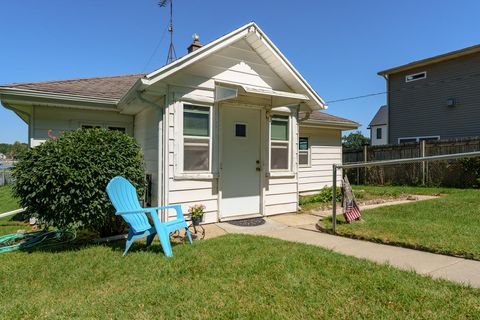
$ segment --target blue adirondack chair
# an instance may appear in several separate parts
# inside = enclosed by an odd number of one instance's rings
[[[137,193],[135,187],[127,180],[120,175],[111,179],[107,186],[106,190],[113,205],[117,211],[115,215],[121,215],[130,227],[123,256],[125,256],[134,241],[142,238],[146,238],[147,247],[151,244],[156,234],[158,234],[164,253],[167,257],[172,257],[172,250],[169,236],[171,232],[184,228],[190,243],[192,243],[191,236],[180,206],[180,205],[146,208],[141,207],[137,197]],[[162,223],[158,217],[158,210],[175,209],[177,217],[175,220]],[[149,213],[154,223],[152,227],[145,213]]]

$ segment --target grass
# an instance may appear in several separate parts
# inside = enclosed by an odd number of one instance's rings
[[[0,213],[4,213],[10,211],[20,208],[20,207],[16,199],[12,197],[11,192],[11,186],[0,186]],[[1,218],[0,221],[0,236],[6,234],[10,233],[14,233],[20,229],[31,229],[27,225],[22,222],[17,221],[13,220],[12,215],[11,217]]]
[[[365,190],[365,194],[381,196],[393,196],[401,194],[443,194],[439,199],[428,200],[399,205],[381,207],[362,211],[363,222],[348,224],[341,223],[337,225],[337,232],[341,235],[384,243],[397,245],[439,253],[480,260],[480,191],[471,189],[448,189],[404,187],[382,187],[363,186],[354,188]],[[327,228],[331,226],[331,219],[324,221]]]
[[[121,258],[121,243],[109,246],[97,245],[62,251],[14,252],[0,255],[0,319],[70,319],[74,318],[125,319],[137,318],[174,319],[274,319],[337,318],[345,319],[364,318],[400,318],[431,319],[472,318],[480,315],[480,290],[465,287],[445,281],[436,280],[366,261],[344,256],[316,247],[268,238],[242,235],[229,235],[218,238],[174,247],[174,257],[169,259],[162,256],[158,243],[147,250],[137,243],[127,257]]]

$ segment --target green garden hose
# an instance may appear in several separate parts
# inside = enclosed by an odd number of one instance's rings
[[[58,230],[56,231],[43,231],[5,235],[0,237],[0,253],[8,252],[16,250],[27,250],[35,248],[59,246],[57,245],[68,243],[72,241],[76,238],[76,234],[74,232],[65,230]]]

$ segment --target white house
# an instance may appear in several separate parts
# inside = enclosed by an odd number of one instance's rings
[[[193,204],[201,203],[206,206],[205,222],[297,212],[299,193],[313,192],[332,184],[332,164],[341,162],[341,131],[358,128],[357,123],[320,112],[327,105],[257,25],[249,23],[204,46],[195,41],[190,47],[187,55],[151,73],[121,76],[5,85],[0,87],[0,98],[4,106],[14,111],[29,125],[29,146],[35,146],[47,139],[49,129],[55,135],[82,127],[97,127],[122,131],[135,137],[144,150],[146,170],[152,179],[152,205],[182,204],[185,211]]]
[[[370,123],[368,129],[370,129],[370,138],[372,146],[379,145],[384,145],[388,144],[388,107],[385,105],[381,106]]]

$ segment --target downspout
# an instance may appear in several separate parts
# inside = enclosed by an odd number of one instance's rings
[[[157,170],[159,191],[158,189],[157,194],[157,198],[159,197],[158,201],[160,206],[165,206],[164,192],[165,188],[164,181],[164,160],[165,148],[164,144],[163,137],[165,122],[165,108],[152,101],[145,99],[139,91],[136,91],[136,97],[142,102],[149,105],[155,109],[161,110],[161,125],[158,126],[158,142],[159,146],[158,157],[158,166]],[[165,221],[164,211],[162,213],[162,221]]]

